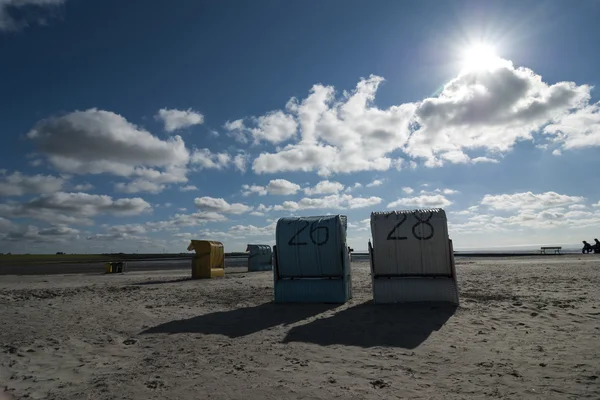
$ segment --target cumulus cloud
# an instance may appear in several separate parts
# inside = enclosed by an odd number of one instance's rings
[[[418,126],[405,147],[410,156],[426,158],[426,165],[435,166],[447,161],[457,163],[466,162],[470,159],[463,151],[478,148],[501,152],[509,151],[519,139],[532,139],[532,132],[537,131],[550,121],[568,114],[571,109],[580,107],[589,101],[591,88],[587,85],[578,86],[572,82],[561,82],[551,85],[544,83],[541,77],[528,68],[515,68],[509,61],[504,61],[493,69],[462,74],[445,85],[439,96],[422,101],[416,111],[415,120]]]
[[[213,169],[222,170],[229,166],[232,160],[231,156],[227,153],[213,153],[210,149],[205,148],[201,149],[195,150],[190,159],[191,163],[199,166],[200,169]]]
[[[57,177],[49,175],[25,175],[20,172],[14,172],[8,175],[0,174],[0,196],[22,196],[28,194],[45,194],[60,191],[65,183],[65,179],[61,177]]]
[[[344,189],[344,185],[338,182],[325,180],[319,182],[312,188],[305,188],[304,191],[306,195],[330,194],[340,193]]]
[[[443,194],[447,195],[451,195],[460,193],[459,191],[451,189],[446,188],[446,189],[441,190]]]
[[[164,108],[159,110],[155,118],[163,122],[165,131],[170,133],[174,131],[196,125],[203,124],[204,120],[204,116],[201,114],[191,109],[186,110],[168,109]]]
[[[381,203],[382,199],[378,197],[370,197],[366,198],[360,197],[354,197],[348,194],[335,194],[319,198],[304,198],[297,202],[295,201],[286,201],[279,205],[272,207],[276,211],[291,211],[313,209],[351,209],[362,208],[376,205]]]
[[[60,10],[59,6],[63,4],[66,0],[0,0],[0,30],[12,31],[25,27],[32,23],[44,24],[48,18],[58,16],[57,12]],[[28,13],[34,8],[38,11],[42,10],[44,14],[34,13]],[[12,11],[17,11],[17,14]],[[15,15],[19,16],[18,19]]]
[[[275,111],[255,119],[256,127],[250,129],[250,133],[251,133],[256,142],[263,141],[271,142],[276,144],[289,139],[296,135],[297,125],[295,120],[292,116],[288,115],[281,111]]]
[[[272,152],[263,152],[253,161],[252,168],[257,174],[293,171],[316,171],[323,176],[361,171],[381,171],[391,168],[416,167],[416,160],[423,160],[427,167],[438,167],[448,163],[466,164],[499,163],[498,157],[507,152],[520,140],[530,140],[541,130],[568,148],[600,143],[598,125],[598,104],[589,105],[591,87],[570,82],[547,83],[531,69],[514,66],[510,61],[499,60],[491,69],[463,72],[446,84],[438,95],[418,102],[401,104],[382,109],[374,105],[376,92],[383,81],[382,77],[372,75],[359,81],[354,90],[337,97],[334,87],[318,84],[313,86],[307,97],[301,100],[291,97],[284,110],[268,113],[261,117],[250,117],[225,124],[231,131],[252,132],[243,121],[285,121],[290,125],[274,124],[278,129],[259,129],[261,140],[268,138],[273,143],[288,140],[294,141]],[[482,151],[490,155],[481,155]]]
[[[378,180],[373,180],[373,181],[366,185],[366,187],[375,187],[379,186],[383,184],[383,180],[382,180],[376,179]]]
[[[114,226],[102,225],[110,233],[117,233],[133,235],[138,234],[145,234],[147,231],[147,227],[141,224],[127,224],[123,225],[112,225]]]
[[[180,187],[180,191],[185,192],[192,191],[196,191],[199,189],[196,186],[192,185],[188,185],[186,186]]]
[[[565,235],[564,228],[575,229],[587,229],[595,227],[600,223],[600,217],[587,206],[581,203],[586,199],[581,197],[551,192],[537,194],[527,193],[492,195],[485,195],[479,205],[473,206],[458,215],[464,215],[467,219],[460,223],[452,222],[450,228],[452,232],[468,234],[497,231],[514,232],[525,229],[537,230],[558,228],[563,229],[560,234]],[[501,216],[493,213],[497,211],[501,212]]]
[[[92,108],[85,111],[76,111],[60,117],[48,118],[37,123],[26,135],[37,147],[40,152],[47,157],[49,164],[61,171],[74,174],[99,174],[106,173],[124,177],[138,177],[163,179],[160,183],[185,181],[185,167],[189,160],[189,154],[181,137],[176,136],[163,140],[129,122],[121,116],[112,112]],[[155,168],[164,168],[166,171],[160,171]]]
[[[264,216],[265,214],[273,209],[273,206],[267,206],[261,203],[259,206],[255,207],[254,211],[251,212],[250,215],[259,216]]]
[[[395,201],[388,204],[387,208],[444,208],[454,203],[449,200],[444,196],[440,194],[434,195],[423,195],[414,197],[406,198],[401,198]]]
[[[259,227],[252,225],[234,225],[229,229],[229,233],[232,235],[244,237],[272,237],[274,238],[276,226],[276,222],[273,222],[268,225]]]
[[[0,216],[19,218],[31,218],[55,224],[92,224],[91,218],[101,214],[108,214],[122,216],[140,215],[151,210],[151,205],[141,198],[127,198],[115,199],[106,195],[95,195],[84,193],[74,193],[58,192],[53,194],[43,195],[21,204],[0,204]]]
[[[283,179],[274,179],[269,182],[266,188],[267,192],[272,195],[291,195],[297,193],[301,189],[300,186],[287,180]]]
[[[194,203],[199,210],[203,211],[221,213],[238,214],[242,214],[251,211],[252,207],[246,205],[241,203],[235,203],[229,204],[225,199],[221,198],[215,198],[204,196],[205,197],[196,198]]]
[[[83,184],[78,184],[73,187],[74,190],[80,192],[86,192],[91,190],[95,188],[94,187],[92,184],[88,183],[81,183]]]
[[[40,235],[47,236],[63,236],[74,235],[79,234],[80,231],[76,229],[65,226],[54,226],[52,227],[39,230],[38,234]]]
[[[222,222],[228,220],[225,216],[219,213],[211,211],[203,211],[190,214],[181,214],[179,213],[175,214],[166,220],[148,222],[144,224],[145,229],[151,232],[168,231],[175,231],[183,227],[189,227],[201,225],[210,222]]]
[[[252,194],[257,194],[260,196],[264,196],[268,194],[275,195],[292,195],[296,193],[301,190],[300,186],[294,183],[284,179],[275,179],[270,181],[266,186],[254,185],[256,184],[250,185],[246,184],[242,185],[242,196],[248,196]]]
[[[160,184],[150,181],[142,179],[137,179],[133,181],[128,183],[119,183],[115,184],[115,191],[119,192],[133,194],[131,193],[147,192],[155,194],[162,192],[165,188],[165,185]]]
[[[481,204],[497,210],[537,209],[570,205],[570,204],[583,202],[585,199],[579,196],[572,196],[559,194],[555,192],[534,193],[530,192],[524,192],[511,194],[491,195],[485,195],[481,202]]]
[[[346,190],[345,188],[344,192],[349,193],[353,191],[362,187],[363,185],[361,183],[357,182],[355,182],[354,185],[346,187]]]
[[[416,107],[410,103],[381,110],[371,105],[374,99],[375,92],[383,79],[374,75],[360,81],[353,93],[336,102],[334,88],[330,86],[314,85],[308,97],[301,101],[293,98],[288,102],[286,109],[289,116],[294,118],[300,130],[300,141],[288,145],[276,153],[262,153],[254,160],[253,169],[256,173],[268,173],[286,171],[316,171],[323,176],[341,172],[347,173],[365,170],[387,170],[392,164],[392,159],[384,155],[397,148],[408,139],[409,131],[408,123]]]
[[[414,189],[410,187],[404,187],[403,186],[402,191],[407,194],[412,194],[414,191]]]
[[[225,129],[229,132],[228,135],[233,138],[238,142],[244,144],[248,144],[249,140],[247,136],[247,129],[244,123],[244,119],[240,119],[232,121],[228,121],[223,125],[224,129]]]
[[[233,161],[232,162],[236,170],[240,171],[240,172],[244,173],[247,171],[248,155],[246,154],[240,153],[233,157]]]
[[[13,225],[10,230],[0,232],[0,242],[36,243],[64,243],[71,242],[78,239],[79,230],[59,225],[41,229],[39,227],[32,225]]]
[[[549,135],[554,137],[554,141],[560,143],[567,149],[587,148],[591,146],[600,146],[600,102],[578,110],[571,114],[566,115],[556,120],[556,122],[548,125],[544,128],[544,132]]]
[[[267,194],[267,192],[266,187],[257,185],[253,185],[243,184],[242,187],[242,195],[244,196],[248,196],[255,193],[256,194],[263,196]]]
[[[247,143],[252,136],[255,145],[262,141],[277,144],[290,139],[296,135],[298,125],[294,117],[280,110],[276,110],[259,117],[253,117],[249,119],[250,125],[248,127],[243,119],[225,122],[224,128],[230,132],[230,134],[240,142]]]

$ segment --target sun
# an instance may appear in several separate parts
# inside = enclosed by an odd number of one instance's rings
[[[482,71],[493,69],[501,63],[501,59],[496,54],[494,47],[488,44],[480,43],[471,46],[464,50],[462,59],[463,69],[465,72]]]

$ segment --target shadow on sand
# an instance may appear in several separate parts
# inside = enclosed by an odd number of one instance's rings
[[[389,305],[374,305],[371,301],[343,310],[328,318],[317,319],[305,325],[297,326],[289,331],[283,342],[303,342],[326,346],[335,344],[365,347],[385,346],[412,349],[416,348],[428,338],[432,332],[441,328],[456,311],[456,307],[446,303],[420,303]]]
[[[178,283],[187,281],[191,281],[193,279],[190,277],[184,277],[180,278],[163,280],[149,280],[130,284],[136,286],[154,285],[163,284],[174,283]]]
[[[219,334],[234,338],[244,336],[279,325],[288,325],[316,315],[338,306],[331,304],[283,304],[265,303],[258,306],[242,308],[229,311],[211,313],[187,319],[171,321],[148,329],[141,333],[145,334],[168,333],[168,334],[185,333]]]

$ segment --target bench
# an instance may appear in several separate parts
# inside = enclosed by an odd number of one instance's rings
[[[562,247],[558,246],[543,246],[545,247],[541,247],[540,252],[542,254],[547,254],[546,251],[547,250],[554,250],[554,254],[561,254],[561,251]]]

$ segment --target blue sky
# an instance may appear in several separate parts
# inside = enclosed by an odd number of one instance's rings
[[[448,215],[450,235],[458,249],[548,244],[573,245],[600,235],[600,188],[595,182],[600,166],[599,52],[597,53],[599,1],[490,2],[458,1],[203,2],[199,1],[0,0],[1,108],[0,252],[185,251],[188,238],[224,241],[227,251],[243,251],[247,243],[273,243],[275,220],[286,215],[348,214],[350,246],[363,251],[370,236],[368,220],[371,211],[443,206]]]

